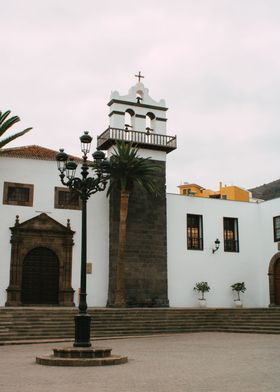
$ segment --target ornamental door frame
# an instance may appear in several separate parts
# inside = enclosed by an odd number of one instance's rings
[[[40,247],[48,248],[56,254],[59,262],[59,278],[58,301],[58,306],[74,306],[73,298],[74,292],[71,284],[72,276],[72,249],[74,244],[73,240],[73,236],[75,232],[71,230],[69,218],[67,221],[67,227],[51,218],[45,212],[39,215],[20,224],[17,215],[14,227],[10,227],[11,233],[11,250],[10,273],[10,282],[7,290],[7,300],[5,306],[23,306],[21,298],[22,290],[22,280],[23,262],[25,258],[32,249]]]
[[[276,304],[276,296],[275,277],[275,272],[276,264],[279,263],[280,263],[280,252],[277,252],[271,259],[269,265],[268,278],[269,276],[269,285],[270,303],[270,307],[276,306],[280,306],[280,304]]]

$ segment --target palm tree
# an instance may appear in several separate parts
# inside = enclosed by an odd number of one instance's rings
[[[13,116],[8,119],[9,114],[10,116],[11,111],[9,110],[5,112],[4,113],[0,111],[0,137],[11,127],[15,124],[21,120],[18,116]],[[26,129],[22,131],[10,136],[0,140],[0,149],[4,146],[9,143],[13,140],[23,135],[32,129],[33,128],[26,128]]]
[[[149,193],[155,194],[156,196],[162,194],[155,180],[159,167],[149,158],[143,158],[138,156],[138,148],[133,147],[131,143],[122,142],[118,142],[110,159],[110,166],[109,170],[110,180],[110,184],[107,192],[107,196],[118,190],[120,194],[120,205],[119,228],[118,250],[116,266],[116,288],[114,304],[115,307],[125,307],[125,296],[124,291],[125,281],[124,277],[125,265],[126,233],[129,198],[134,189],[136,184],[143,188]]]

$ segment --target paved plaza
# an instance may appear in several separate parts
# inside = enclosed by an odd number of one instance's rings
[[[280,335],[243,334],[221,333],[191,333],[184,334],[137,338],[105,340],[94,342],[95,346],[112,347],[115,354],[129,355],[129,362],[123,365],[104,367],[88,367],[84,368],[56,367],[43,366],[35,364],[36,355],[50,354],[53,347],[67,347],[71,343],[61,343],[0,346],[0,392],[7,392],[107,392],[197,392],[251,392],[278,392],[280,388]]]

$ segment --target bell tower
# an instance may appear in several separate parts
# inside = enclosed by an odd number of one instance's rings
[[[127,234],[125,264],[125,291],[126,305],[130,307],[165,307],[169,305],[167,294],[167,253],[166,222],[166,200],[165,195],[166,173],[166,154],[176,149],[176,136],[167,136],[166,131],[166,116],[167,108],[163,99],[156,101],[149,96],[149,91],[141,81],[142,76],[140,72],[135,76],[139,79],[137,84],[131,87],[127,95],[121,95],[116,91],[112,91],[109,102],[109,126],[97,139],[97,148],[103,150],[108,150],[108,156],[112,153],[113,148],[117,141],[127,141],[138,147],[138,156],[149,157],[160,167],[156,180],[163,191],[164,197],[157,198],[147,194],[141,189],[135,189],[129,200],[127,223]],[[119,206],[119,195],[113,194],[110,198],[110,228],[109,239],[110,245],[108,306],[112,306],[115,295],[116,265],[118,242]]]

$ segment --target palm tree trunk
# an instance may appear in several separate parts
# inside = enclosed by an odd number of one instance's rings
[[[116,273],[116,293],[114,305],[116,307],[125,307],[125,292],[124,294],[125,288],[125,259],[126,237],[126,233],[127,219],[129,196],[129,192],[121,189],[120,200],[120,209],[119,232],[119,245],[117,258]]]

